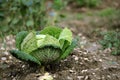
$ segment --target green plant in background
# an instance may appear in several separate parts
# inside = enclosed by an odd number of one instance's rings
[[[21,30],[39,29],[41,29],[44,25],[46,23],[45,16],[45,0],[0,0],[0,29],[3,33],[8,32],[12,33],[16,33]]]
[[[76,2],[77,2],[79,6],[85,6],[90,7],[94,7],[98,6],[101,2],[101,0],[76,0]]]
[[[120,10],[118,10],[114,8],[107,8],[105,9],[104,9],[100,11],[97,13],[95,13],[99,16],[104,17],[108,17],[116,15],[119,16],[116,14],[120,14]]]
[[[100,41],[100,43],[103,47],[103,49],[109,48],[112,49],[112,53],[113,55],[117,55],[120,54],[120,32],[110,31],[103,34],[103,40]]]
[[[29,62],[30,61],[36,63],[40,65],[42,64],[45,65],[43,64],[48,64],[53,62],[58,61],[65,58],[69,55],[76,45],[77,44],[77,40],[76,39],[72,39],[72,32],[67,28],[66,28],[62,30],[61,28],[55,27],[47,27],[42,30],[40,31],[35,32],[37,31],[26,32],[28,31],[23,31],[19,32],[16,36],[16,46],[18,50],[11,50],[10,53],[17,58],[21,60]]]
[[[64,8],[65,8],[66,4],[67,6],[68,1],[60,0],[53,0],[53,8],[56,10],[60,10]]]
[[[62,0],[54,0],[50,1],[48,0],[47,5],[47,11],[48,9],[47,14],[48,14],[47,17],[48,15],[47,20],[48,20],[46,25],[44,26],[55,25],[56,21],[57,23],[59,19],[58,20],[59,15],[59,11],[65,8],[66,4],[67,6],[68,1]]]
[[[120,15],[120,10],[119,9],[111,8],[108,8],[104,9],[96,13],[96,16],[100,16],[98,17],[103,18],[102,22],[103,20],[103,24],[107,24],[105,25],[112,29],[114,29],[119,28],[120,22],[120,17],[119,13]]]

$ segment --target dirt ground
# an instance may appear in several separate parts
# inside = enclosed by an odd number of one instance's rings
[[[55,79],[53,80],[120,80],[120,56],[114,56],[110,54],[111,50],[109,49],[102,50],[99,41],[101,39],[98,33],[98,32],[103,31],[103,32],[109,29],[107,27],[108,25],[104,23],[104,24],[96,22],[97,21],[96,18],[92,17],[84,17],[84,19],[80,20],[79,20],[73,17],[75,13],[72,14],[69,14],[69,16],[58,24],[59,26],[63,27],[68,26],[72,31],[74,35],[74,36],[78,36],[80,39],[78,43],[78,45],[70,55],[64,60],[62,60],[58,63],[48,65],[45,69],[45,72],[43,73],[40,72],[40,66],[37,66],[33,64],[29,64],[25,62],[21,62],[21,61],[13,57],[9,52],[10,49],[15,49],[15,36],[11,35],[6,36],[4,40],[7,43],[2,43],[2,40],[0,40],[0,80],[42,80],[40,79],[44,74],[44,73],[48,72],[50,76],[51,76]],[[119,0],[113,0],[116,1],[116,5],[114,1],[114,3],[109,2],[111,0],[106,0],[108,5],[106,6],[112,6],[117,7],[118,9],[119,5],[118,2],[120,2]],[[96,24],[94,28],[92,23],[92,25],[91,26],[91,20],[95,22]],[[110,4],[108,4],[108,3],[112,3]],[[103,7],[107,7],[105,6],[103,6]],[[98,26],[100,27],[95,27]]]

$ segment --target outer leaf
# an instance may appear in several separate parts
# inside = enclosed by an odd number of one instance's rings
[[[62,29],[64,30],[60,33],[59,40],[63,39],[69,41],[71,44],[72,40],[72,33],[68,28],[64,28],[66,29]]]
[[[20,51],[21,49],[21,44],[24,38],[27,36],[28,32],[26,31],[23,31],[19,32],[16,36],[16,46]]]
[[[15,57],[18,59],[25,61],[30,61],[38,64],[41,65],[41,64],[37,59],[30,55],[21,51],[15,50],[11,50],[10,53]]]
[[[45,27],[44,29],[40,31],[40,34],[46,34],[44,35],[48,34],[58,39],[60,34],[62,30],[63,29],[56,27]]]
[[[40,49],[41,48],[45,46],[53,46],[55,48],[60,48],[60,44],[58,40],[59,39],[54,38],[53,36],[47,35],[46,36],[46,37],[42,39],[38,40],[37,41],[37,45]]]
[[[59,39],[61,46],[61,47],[63,50],[71,44],[72,40],[72,33],[69,29],[65,28],[60,34]]]
[[[62,48],[63,53],[69,45],[70,47],[70,42],[69,42],[66,40],[60,40],[60,42],[64,41],[62,47],[61,45]]]
[[[24,53],[28,53],[32,52],[32,51],[37,49],[38,48],[37,43],[36,36],[36,32],[33,31],[29,33],[25,38],[21,44],[21,51],[26,52]]]
[[[62,54],[58,60],[66,58],[70,53],[76,46],[77,44],[77,39],[74,39],[71,44]]]

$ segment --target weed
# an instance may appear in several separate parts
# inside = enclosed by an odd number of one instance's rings
[[[77,19],[80,20],[84,18],[84,15],[82,14],[77,14]]]
[[[120,11],[120,10],[117,10],[113,8],[108,8],[104,9],[97,13],[97,15],[103,17],[107,17],[112,16],[119,13]]]
[[[119,9],[111,8],[107,8],[102,10],[101,11],[96,13],[96,16],[98,16],[104,19],[103,21],[107,26],[108,24],[109,28],[116,29],[114,28],[119,28],[120,24],[120,10]]]
[[[68,1],[60,0],[53,0],[53,8],[57,10],[61,10],[61,9],[65,8],[66,4],[67,6]]]
[[[24,30],[37,29],[41,29],[44,25],[46,21],[45,18],[45,4],[44,6],[45,0],[13,0],[15,1],[11,0],[2,0],[2,2],[0,2],[0,30],[4,33],[10,34],[10,33],[14,34],[18,32],[19,31]]]
[[[103,40],[100,41],[100,43],[103,47],[103,49],[109,48],[112,49],[112,53],[113,55],[117,55],[120,54],[120,32],[110,31],[107,32],[102,34],[103,36]]]
[[[101,0],[76,0],[79,6],[83,6],[92,7],[97,7],[101,2]]]

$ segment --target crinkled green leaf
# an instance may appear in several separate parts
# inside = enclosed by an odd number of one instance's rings
[[[30,55],[21,51],[15,50],[11,50],[10,53],[15,57],[18,59],[25,61],[30,61],[38,64],[41,65],[41,64],[37,59]]]
[[[61,46],[62,51],[65,51],[68,46],[70,46],[70,42],[66,41],[68,40],[60,40],[61,43],[63,41],[63,44]]]
[[[60,34],[59,39],[61,46],[62,49],[64,49],[69,45],[71,44],[72,40],[72,32],[67,28],[63,29],[63,30]]]
[[[48,26],[50,27],[45,27],[44,29],[40,31],[40,34],[46,34],[44,35],[48,34],[58,39],[60,34],[62,30],[62,29],[58,27],[54,27]]]
[[[40,48],[46,46],[52,46],[56,48],[60,48],[60,44],[58,39],[57,39],[52,36],[48,35],[47,34],[45,38],[40,38],[42,39],[37,40],[37,46]]]
[[[55,48],[51,46],[49,46],[47,47],[39,48],[36,50],[30,53],[30,55],[32,55],[33,56],[43,64],[51,63],[52,62],[59,58],[60,54],[61,54],[61,50],[59,48]]]
[[[62,54],[58,60],[66,58],[70,53],[76,46],[78,41],[76,40],[78,39],[73,39],[72,43],[71,44]]]
[[[16,36],[16,46],[20,51],[21,49],[21,44],[24,38],[27,36],[28,32],[26,31],[23,31],[19,32]]]
[[[64,30],[60,33],[59,40],[63,39],[69,41],[71,44],[72,40],[72,33],[68,28],[64,28],[66,29],[62,29]]]
[[[36,32],[33,31],[31,32],[26,36],[21,44],[21,51],[26,52],[24,53],[29,53],[38,48],[37,45]]]

